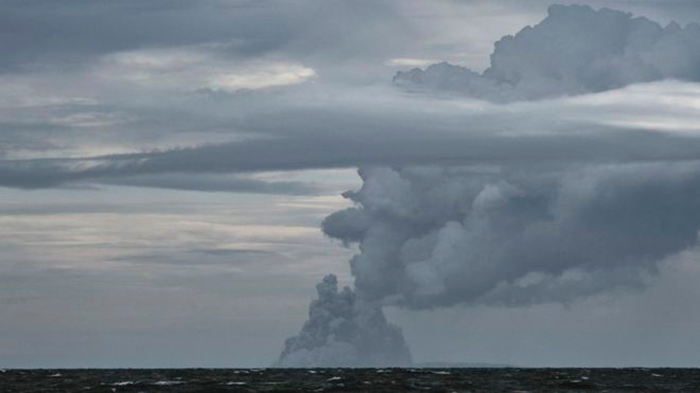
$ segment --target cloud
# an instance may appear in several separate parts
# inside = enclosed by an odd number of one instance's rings
[[[360,171],[364,183],[359,190],[344,194],[357,205],[329,216],[323,223],[324,233],[346,243],[359,243],[360,252],[350,262],[357,292],[370,299],[417,309],[464,304],[492,304],[521,305],[546,302],[570,302],[579,298],[621,287],[642,287],[662,259],[690,248],[696,243],[700,222],[698,195],[700,191],[700,163],[686,163],[526,167],[503,167],[498,171],[469,168],[413,167],[396,170],[385,168],[368,168]]]
[[[221,268],[225,272],[241,272],[243,267],[250,267],[251,264],[273,266],[289,261],[279,253],[267,250],[226,248],[211,248],[213,249],[172,250],[147,254],[134,254],[122,255],[109,259],[108,262],[121,262],[145,265],[170,265],[195,268],[199,267],[208,268]]]
[[[634,83],[655,81],[670,78],[693,81],[700,81],[700,25],[693,23],[683,27],[673,22],[664,27],[643,17],[634,17],[629,13],[604,8],[596,11],[587,6],[573,5],[569,6],[555,5],[548,8],[548,17],[533,27],[527,26],[513,36],[508,35],[496,42],[491,58],[491,66],[481,74],[460,66],[443,63],[434,64],[424,70],[418,69],[397,73],[393,82],[403,86],[455,92],[486,100],[504,102],[599,92],[618,88]]]
[[[249,130],[249,138],[233,142],[149,152],[88,157],[15,160],[0,160],[0,184],[7,187],[38,188],[81,182],[139,182],[138,177],[161,175],[179,173],[194,180],[195,174],[215,174],[382,165],[400,166],[423,164],[458,165],[479,163],[548,162],[629,162],[695,160],[700,158],[700,141],[698,137],[697,84],[676,82],[659,82],[651,84],[630,86],[624,89],[563,99],[495,105],[467,99],[439,98],[407,94],[382,88],[357,89],[338,96],[331,95],[329,90],[315,86],[302,86],[212,97],[207,94],[195,102],[197,111],[209,106],[211,112],[237,105],[238,110],[224,118],[231,128]],[[168,182],[174,184],[175,175],[167,175]]]
[[[405,22],[423,18],[409,13],[410,7],[391,2],[380,2],[366,8],[335,0],[310,13],[307,2],[296,2],[287,10],[277,10],[268,2],[184,3],[110,3],[97,1],[82,8],[73,3],[42,3],[46,8],[22,2],[3,3],[9,14],[17,13],[19,20],[42,20],[50,10],[77,23],[88,23],[83,14],[102,15],[111,9],[113,19],[136,24],[145,15],[161,15],[163,26],[175,25],[189,10],[193,19],[202,21],[201,35],[164,37],[164,31],[141,31],[154,41],[130,39],[130,30],[121,46],[92,46],[82,40],[102,40],[112,21],[91,37],[76,38],[66,54],[87,52],[90,59],[80,71],[52,71],[41,68],[1,77],[10,88],[0,98],[0,128],[3,160],[0,164],[0,184],[11,187],[34,188],[62,186],[73,183],[161,174],[227,173],[372,165],[400,165],[488,161],[549,159],[602,160],[606,161],[689,159],[697,158],[694,136],[698,113],[689,105],[679,114],[683,98],[676,90],[654,84],[646,91],[623,89],[615,96],[603,93],[583,95],[587,101],[555,100],[530,106],[520,103],[503,108],[462,98],[407,95],[384,86],[348,86],[348,72],[365,75],[366,67],[380,67],[385,81],[392,69],[384,64],[388,58],[402,62],[434,57],[405,50],[404,41],[413,38]],[[239,18],[274,20],[284,13],[286,20],[280,29],[293,29],[273,51],[238,51],[236,32],[223,29],[217,12]],[[365,35],[343,40],[344,34],[325,34],[345,11],[353,17],[341,25],[348,31],[356,21]],[[395,33],[368,38],[385,27]],[[251,27],[245,33],[254,43],[257,30]],[[41,44],[25,47],[25,51],[41,50]],[[686,96],[686,103],[694,101],[698,91]],[[668,127],[684,135],[664,133]],[[27,25],[18,23],[12,28],[27,29]],[[637,19],[621,18],[634,26]],[[390,40],[400,41],[389,51]],[[323,49],[332,46],[337,50],[318,50],[317,42]],[[442,9],[449,10],[454,3],[447,2]],[[341,66],[336,66],[342,56],[347,57]],[[660,93],[666,101],[654,100]],[[58,35],[71,33],[59,29]]]
[[[305,59],[321,65],[358,56],[379,56],[379,51],[386,55],[397,42],[392,36],[405,30],[392,1],[385,0],[362,4],[339,0],[329,0],[320,5],[314,1],[298,0],[282,3],[266,0],[207,0],[198,2],[157,0],[151,1],[125,0],[117,3],[105,0],[87,1],[79,0],[55,2],[42,0],[33,2],[11,0],[0,3],[0,23],[5,27],[0,38],[0,48],[6,55],[0,61],[0,72],[10,73],[55,70],[86,69],[115,54],[143,51],[165,51],[207,45],[223,58],[239,61],[282,57],[289,62],[297,63]]]
[[[229,51],[246,55],[263,54],[285,45],[298,29],[302,13],[295,13],[293,6],[278,8],[267,2],[239,1],[230,2],[210,1],[195,4],[182,1],[126,1],[117,3],[99,0],[60,2],[43,1],[33,2],[13,1],[3,2],[0,20],[7,29],[0,44],[4,52],[13,55],[4,57],[2,63],[3,68],[10,70],[20,68],[54,65],[75,66],[105,54],[138,48],[171,47],[218,41],[230,42]]]

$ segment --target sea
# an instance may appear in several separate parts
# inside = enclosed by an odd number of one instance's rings
[[[509,367],[505,368],[374,368],[368,369],[350,368],[284,369],[277,368],[257,369],[12,369],[0,370],[0,392],[145,392],[370,392],[610,392],[700,392],[700,368],[523,368]]]

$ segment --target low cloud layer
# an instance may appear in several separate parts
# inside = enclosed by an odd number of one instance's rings
[[[229,187],[223,179],[219,185],[204,185],[217,174],[386,165],[397,166],[432,164],[461,165],[482,162],[494,163],[521,162],[636,162],[689,160],[700,159],[700,141],[698,137],[698,88],[695,84],[666,81],[601,93],[558,100],[516,103],[501,106],[465,99],[439,99],[425,95],[409,95],[381,88],[362,89],[333,98],[326,98],[327,92],[311,87],[300,87],[292,91],[278,91],[226,96],[226,105],[241,105],[247,116],[231,115],[229,127],[254,130],[260,137],[225,143],[131,154],[116,154],[92,157],[0,160],[0,185],[21,188],[44,188],[76,183],[105,182],[147,185],[142,179],[150,179],[155,187],[218,189]],[[287,185],[255,186],[258,190],[283,190],[287,193],[294,193],[310,186],[301,184],[291,187]],[[198,174],[212,174],[188,183],[177,179],[198,179]],[[252,189],[239,182],[239,189]]]
[[[633,17],[631,13],[607,9],[594,10],[588,6],[574,5],[569,6],[555,5],[549,8],[547,18],[533,27],[527,26],[513,36],[508,35],[496,42],[491,58],[491,66],[481,74],[464,67],[443,63],[435,64],[426,68],[397,73],[393,80],[396,84],[408,87],[455,92],[486,100],[504,102],[599,92],[618,88],[634,83],[647,82],[670,78],[692,81],[700,81],[700,25],[693,23],[683,27],[673,22],[664,27],[644,17]]]

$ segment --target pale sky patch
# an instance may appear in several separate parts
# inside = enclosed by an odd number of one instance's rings
[[[95,72],[101,78],[114,82],[120,81],[146,88],[153,88],[167,90],[192,91],[203,89],[234,91],[241,89],[258,89],[275,86],[299,84],[317,75],[314,69],[285,61],[267,60],[242,61],[235,59],[228,59],[210,51],[206,46],[169,50],[143,50],[119,53],[105,56]]]
[[[394,58],[386,61],[386,64],[393,67],[424,67],[433,63],[437,63],[437,60],[433,59],[406,58]]]

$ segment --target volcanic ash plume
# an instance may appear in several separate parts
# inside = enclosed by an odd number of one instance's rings
[[[483,305],[520,306],[550,302],[569,303],[583,297],[624,288],[640,288],[656,273],[659,261],[696,245],[700,221],[700,162],[632,164],[482,168],[413,167],[400,169],[369,168],[359,171],[363,181],[361,189],[343,194],[357,205],[330,215],[323,223],[323,233],[346,244],[358,243],[360,252],[350,261],[356,291],[346,288],[338,292],[335,276],[328,276],[317,287],[320,298],[311,303],[309,319],[299,335],[288,340],[279,362],[279,366],[375,366],[408,364],[410,358],[400,330],[386,322],[379,304],[390,304],[413,309],[427,309],[459,305]]]
[[[362,188],[343,195],[356,205],[328,216],[323,223],[323,233],[346,244],[357,244],[360,251],[350,262],[355,292],[347,288],[338,293],[335,277],[328,275],[318,287],[319,298],[310,305],[310,318],[299,335],[288,340],[279,365],[314,366],[407,364],[410,358],[400,330],[386,322],[379,304],[389,304],[414,309],[475,305],[523,306],[548,302],[566,303],[595,294],[644,285],[657,271],[659,261],[696,245],[700,228],[700,161],[631,163],[578,162],[568,165],[535,159],[535,154],[522,163],[515,151],[494,153],[508,163],[501,166],[372,168],[361,169]],[[505,102],[600,92],[633,84],[672,78],[700,82],[700,24],[682,27],[674,22],[665,27],[646,19],[607,9],[596,11],[586,6],[552,6],[545,21],[499,40],[491,57],[491,67],[481,74],[445,63],[397,74],[393,81],[400,86],[460,93],[480,99]],[[632,140],[629,149],[620,148],[621,159],[634,150]],[[463,157],[479,162],[473,151],[464,151]]]
[[[387,322],[379,304],[365,302],[348,287],[338,290],[336,275],[328,275],[317,285],[318,299],[311,302],[309,309],[309,319],[303,326],[299,334],[286,340],[284,349],[276,366],[283,367],[370,367],[403,366],[411,364],[411,356],[400,329]]]
[[[360,251],[350,262],[356,290],[365,299],[416,309],[479,304],[517,306],[549,302],[566,303],[598,293],[626,287],[642,287],[656,272],[658,262],[669,256],[686,250],[696,244],[700,221],[700,162],[598,165],[562,167],[474,168],[372,168],[359,171],[364,183],[360,190],[344,194],[357,206],[333,214],[324,221],[323,230],[329,236],[347,243],[358,243]]]

